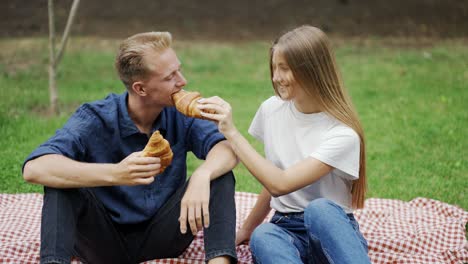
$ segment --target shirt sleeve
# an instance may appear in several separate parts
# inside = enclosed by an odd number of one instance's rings
[[[195,156],[200,159],[206,159],[206,157],[211,148],[219,142],[226,139],[218,130],[217,127],[213,122],[205,120],[193,118],[188,119],[188,149],[193,152]]]
[[[93,119],[84,106],[81,106],[70,118],[62,128],[56,131],[55,135],[50,138],[36,149],[25,159],[22,170],[24,170],[24,165],[29,161],[47,154],[57,154],[65,156],[74,160],[83,160],[86,153],[84,141],[89,134],[89,129]]]
[[[262,104],[257,111],[254,117],[248,130],[249,134],[256,138],[258,140],[263,143],[264,141],[264,128],[265,124],[264,109],[264,104]]]
[[[338,131],[330,132],[329,135],[326,135],[325,139],[314,152],[310,154],[310,156],[323,162],[343,172],[342,175],[346,178],[353,180],[359,178],[360,145],[359,135],[350,128],[345,128]]]

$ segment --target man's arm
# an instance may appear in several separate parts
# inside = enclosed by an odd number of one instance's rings
[[[23,175],[25,181],[46,186],[58,188],[71,188],[121,185],[132,185],[149,184],[154,181],[154,176],[160,171],[160,162],[159,158],[145,157],[141,157],[139,152],[134,152],[119,163],[115,164],[103,164],[79,162],[58,154],[48,154],[29,161],[25,165]]]
[[[239,161],[237,157],[233,151],[230,144],[227,140],[224,140],[219,142],[214,146],[210,150],[205,160],[193,173],[192,177],[209,177],[210,180],[216,179],[218,177],[230,171],[237,165]]]
[[[185,233],[187,230],[187,220],[191,230],[194,235],[204,226],[205,228],[209,226],[209,210],[210,188],[210,181],[230,171],[238,164],[238,160],[231,147],[229,142],[224,140],[217,143],[209,152],[205,160],[194,172],[190,178],[190,181],[181,203],[181,212],[179,220],[181,233]]]

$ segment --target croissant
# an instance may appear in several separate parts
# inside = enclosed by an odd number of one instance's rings
[[[163,138],[159,131],[155,131],[150,138],[147,144],[143,150],[143,157],[159,157],[161,165],[160,174],[172,163],[173,153],[167,140]]]
[[[180,90],[179,92],[172,94],[172,98],[175,106],[178,111],[187,116],[196,118],[205,119],[209,119],[201,115],[200,109],[197,108],[197,100],[201,99],[202,98],[199,92],[188,92],[184,90]],[[205,111],[209,113],[213,113],[215,112],[209,111]]]

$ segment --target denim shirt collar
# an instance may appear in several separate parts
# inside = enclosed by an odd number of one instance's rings
[[[136,134],[141,134],[141,133],[129,115],[127,102],[128,100],[128,91],[127,91],[120,95],[118,107],[119,107],[119,125],[121,137],[124,138]],[[165,110],[164,108],[154,122],[152,127],[151,134],[158,129],[164,137],[167,131],[166,126],[167,125],[166,118]]]

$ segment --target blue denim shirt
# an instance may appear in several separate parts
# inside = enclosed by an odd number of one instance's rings
[[[161,174],[156,177],[154,182],[149,185],[100,187],[90,188],[102,202],[115,222],[122,224],[142,222],[152,217],[174,192],[174,191],[186,181],[186,160],[187,152],[191,151],[200,159],[204,159],[212,147],[220,141],[225,139],[213,122],[186,117],[181,114],[173,107],[165,107],[154,123],[151,132],[159,130],[165,139],[169,141],[174,155],[171,165]],[[46,154],[61,154],[74,160],[91,163],[118,163],[130,154],[143,149],[148,141],[149,136],[139,131],[129,116],[127,106],[128,93],[126,92],[120,95],[110,94],[107,98],[80,106],[63,127],[53,136],[29,155],[23,165],[28,161]]]

